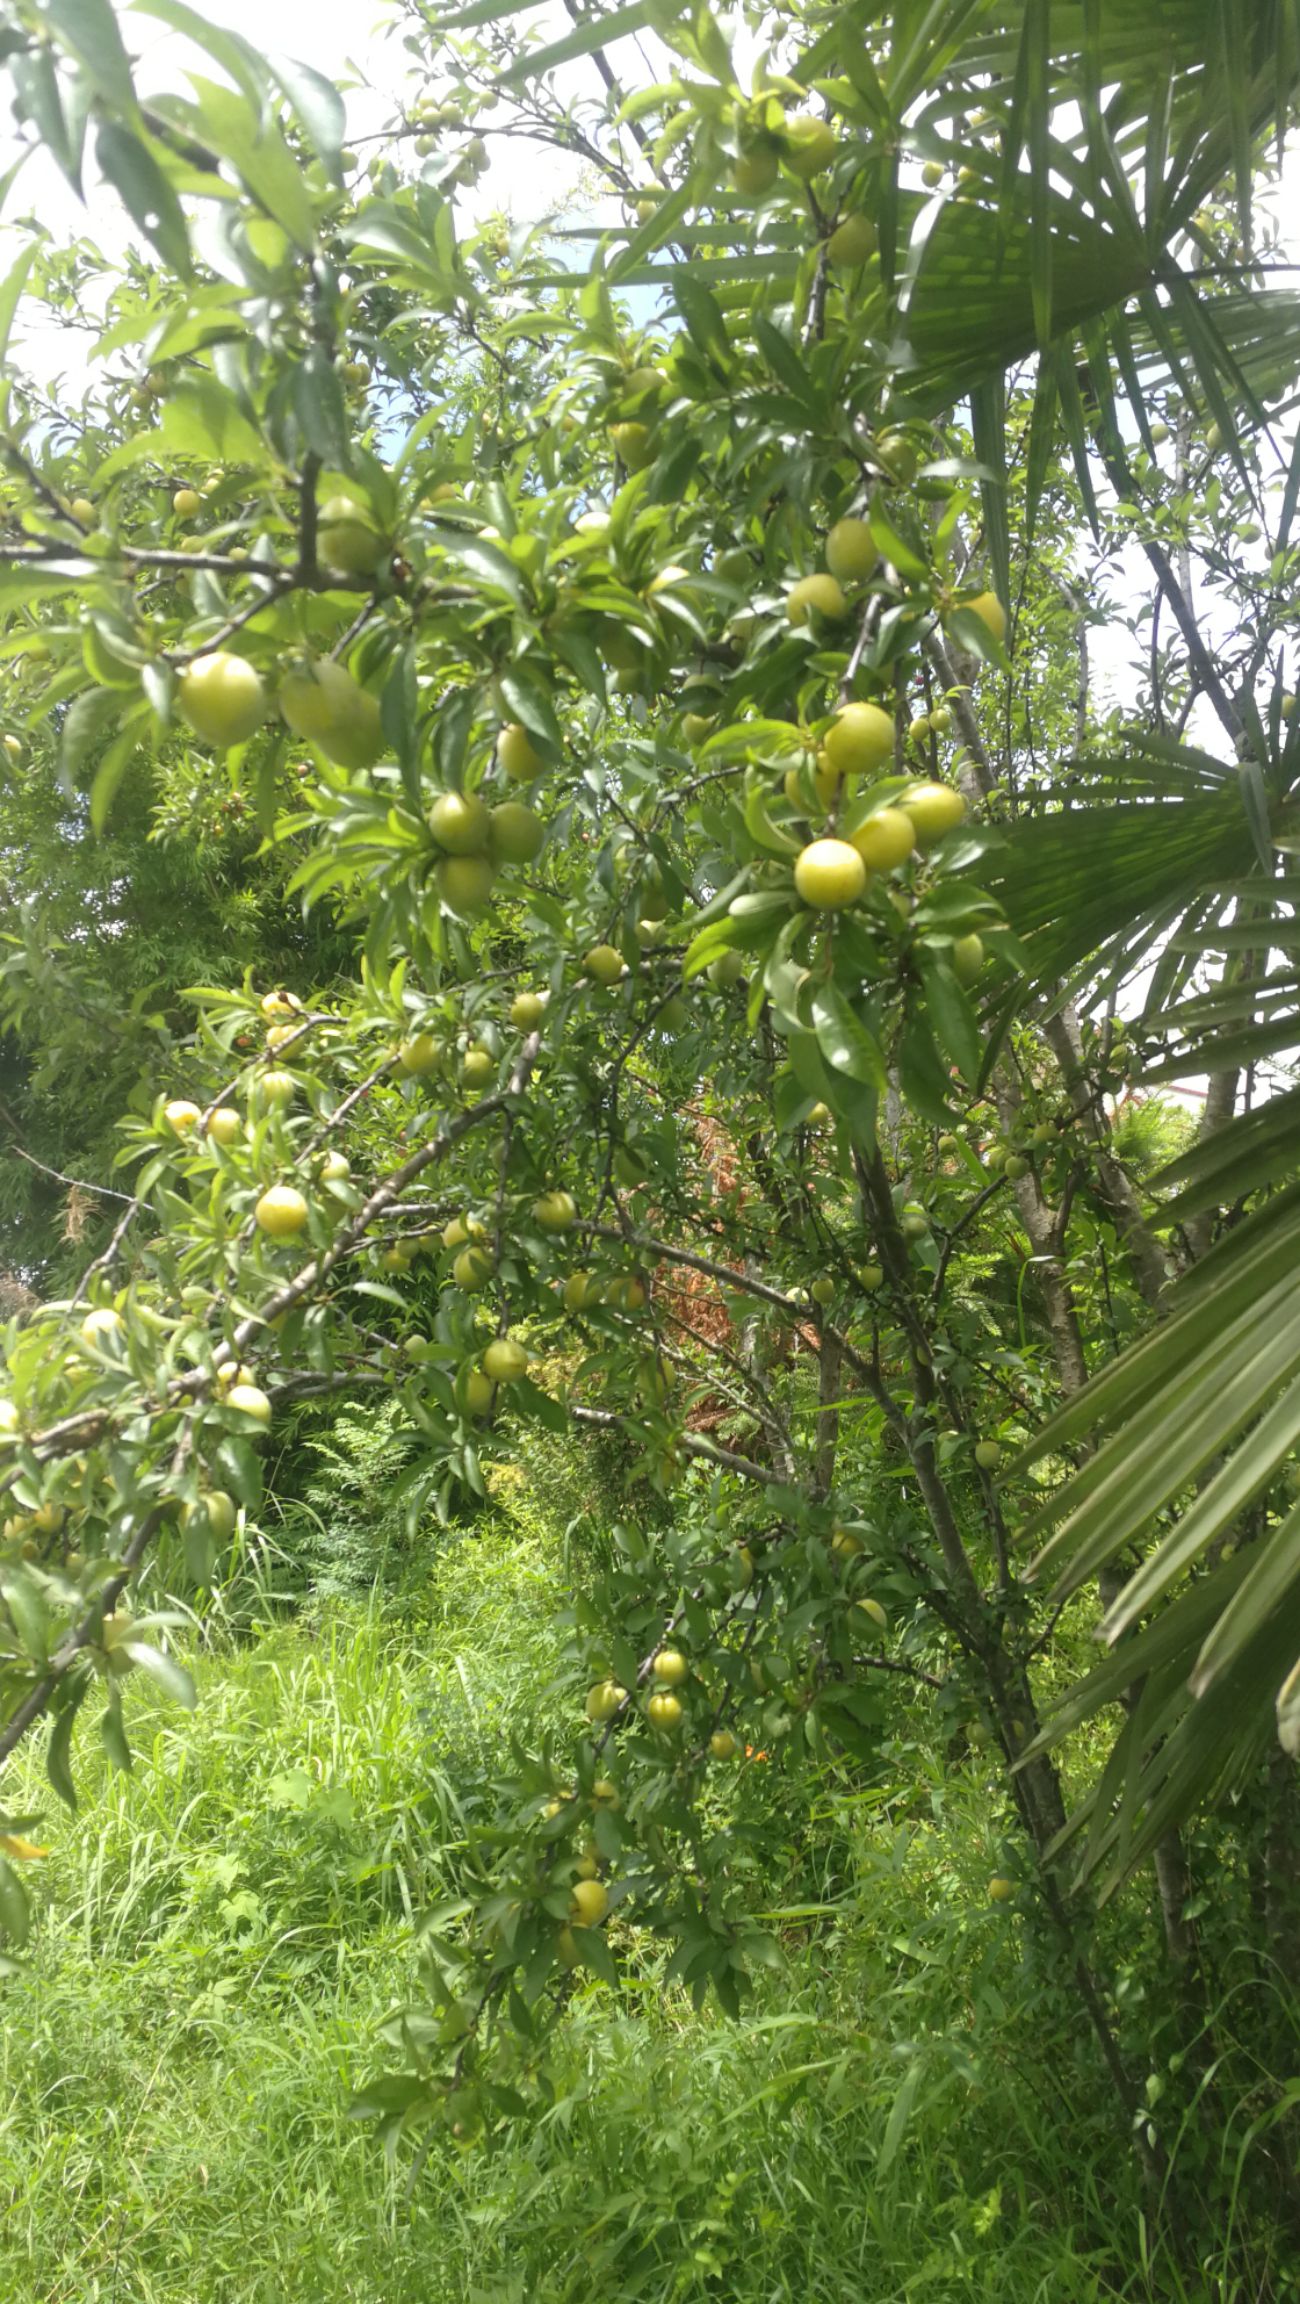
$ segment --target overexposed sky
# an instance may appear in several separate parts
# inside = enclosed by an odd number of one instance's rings
[[[362,155],[393,116],[399,100],[419,89],[418,61],[402,41],[410,23],[370,0],[209,0],[205,12],[216,26],[240,34],[264,56],[297,56],[342,87],[348,109],[348,135]],[[458,209],[471,220],[501,209],[520,224],[533,224],[558,209],[583,204],[596,221],[579,162],[531,140],[488,134],[490,168],[470,194],[458,194]],[[125,244],[130,227],[116,199],[91,185],[90,207],[83,207],[46,154],[39,154],[20,174],[0,218],[0,271],[9,267],[21,243],[11,219],[35,214],[58,241],[89,235],[111,259]],[[184,87],[186,67],[220,78],[212,59],[139,8],[119,7],[127,46],[140,62],[137,75],[142,94]],[[29,307],[21,314],[14,341],[22,362],[50,383],[60,378],[71,397],[80,395],[91,343]],[[1122,703],[1134,693],[1135,647],[1121,623],[1095,627],[1091,644],[1097,703]],[[1287,253],[1300,252],[1300,139],[1289,154],[1281,185],[1268,197]],[[657,42],[648,57],[644,41],[622,40],[612,50],[614,62],[629,84],[668,72],[672,61]],[[1121,611],[1144,597],[1150,574],[1139,550],[1133,546],[1116,566],[1109,590]],[[570,24],[560,0],[541,0],[512,21],[553,35]],[[585,58],[563,70],[562,81],[574,95],[602,93],[594,65]],[[1224,611],[1202,601],[1211,633]],[[11,158],[0,129],[0,170]],[[1300,688],[1299,664],[1291,668],[1291,685]],[[1215,732],[1199,732],[1216,749]],[[611,213],[603,202],[598,220]]]
[[[267,59],[291,57],[309,64],[339,87],[346,103],[348,136],[363,164],[394,117],[421,89],[418,60],[402,42],[411,22],[369,0],[211,0],[198,8],[217,29],[238,34]],[[86,236],[111,263],[124,254],[135,231],[117,196],[98,183],[89,160],[83,204],[46,151],[37,150],[20,172],[0,213],[0,277],[7,273],[26,242],[20,220],[35,216],[58,245]],[[581,169],[572,157],[527,140],[488,135],[490,166],[476,185],[456,195],[462,227],[501,209],[518,221],[535,222],[573,201],[581,189]],[[33,303],[22,304],[11,338],[14,357],[56,399],[75,406],[87,388],[93,366],[94,338]],[[227,77],[209,54],[138,7],[119,4],[117,10],[142,100],[169,90],[189,95],[188,70],[214,80]],[[559,0],[548,0],[519,19],[556,33],[569,22]],[[594,67],[584,60],[573,68],[575,92],[601,94]],[[11,164],[18,148],[0,113],[0,174]],[[84,301],[97,318],[108,283],[97,303],[93,289]]]
[[[418,60],[402,43],[410,22],[367,0],[358,8],[343,0],[211,0],[204,12],[216,28],[242,35],[263,57],[289,56],[305,62],[341,87],[347,107],[349,139],[366,159],[369,141],[391,122],[401,100],[419,92]],[[8,218],[34,213],[58,241],[87,233],[110,254],[123,244],[129,228],[115,195],[105,195],[88,171],[89,204],[83,206],[50,158],[39,152],[20,173],[0,217],[0,237],[16,247]],[[531,222],[570,194],[578,176],[575,162],[534,142],[488,136],[491,168],[471,194],[458,194],[458,205],[473,217],[501,207]],[[137,61],[136,82],[143,97],[170,89],[189,94],[184,75],[190,68],[210,78],[225,78],[211,56],[136,7],[117,6],[128,50]],[[576,91],[601,93],[593,67],[585,61],[571,68]],[[0,126],[0,169],[8,165],[17,147]],[[554,0],[517,19],[531,25],[544,24]]]

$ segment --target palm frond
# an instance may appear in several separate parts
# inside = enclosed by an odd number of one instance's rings
[[[1108,776],[1130,797],[1082,806],[1068,806],[1018,825],[1013,838],[984,865],[985,882],[998,897],[1030,961],[1035,985],[1055,985],[1083,966],[1100,975],[1122,974],[1144,960],[1154,947],[1215,903],[1226,872],[1249,875],[1255,848],[1233,771],[1221,771],[1217,788],[1210,787],[1189,751],[1182,764],[1154,762],[1148,753],[1087,764],[1103,789]],[[1146,777],[1159,788],[1149,800],[1133,796]]]

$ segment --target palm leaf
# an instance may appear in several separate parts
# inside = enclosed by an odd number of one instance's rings
[[[1187,753],[1182,797],[1129,798],[1103,805],[1075,806],[1026,821],[983,867],[986,885],[999,899],[1030,961],[1036,985],[1055,985],[1084,965],[1100,973],[1121,973],[1144,959],[1156,941],[1185,923],[1204,899],[1214,899],[1226,871],[1249,873],[1255,849],[1235,778],[1226,770],[1217,789],[1197,788],[1196,755]],[[1131,795],[1148,763],[1143,756],[1087,764]],[[1179,768],[1170,762],[1160,768],[1159,783],[1178,790]]]

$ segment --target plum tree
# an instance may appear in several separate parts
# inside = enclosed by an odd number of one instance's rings
[[[310,660],[287,673],[279,684],[278,697],[280,712],[294,733],[316,744],[338,766],[352,770],[373,767],[382,749],[382,732],[378,700],[359,684],[345,666],[329,657]]]
[[[593,945],[585,955],[582,964],[584,973],[599,984],[608,987],[618,982],[626,972],[626,965],[620,952],[614,947],[606,943]]]
[[[459,857],[473,856],[486,849],[490,836],[492,820],[486,805],[477,795],[448,792],[440,795],[432,804],[428,813],[429,828],[436,842],[449,855]]]
[[[370,576],[380,567],[385,553],[384,541],[366,505],[353,496],[339,494],[329,498],[320,508],[317,521],[317,536],[321,557],[330,568],[351,576]]]
[[[418,1032],[403,1039],[398,1048],[398,1060],[403,1072],[411,1075],[422,1076],[432,1071],[439,1063],[443,1053],[441,1045],[433,1035],[427,1032]]]
[[[579,1878],[574,1884],[570,1907],[570,1918],[573,1925],[591,1928],[599,1926],[606,1917],[609,1909],[609,1894],[603,1883],[594,1879]]]
[[[832,123],[815,115],[795,114],[786,119],[782,132],[782,157],[785,165],[803,181],[809,181],[826,170],[835,159],[839,146],[839,141]]]
[[[1249,1784],[1294,1658],[1291,1622],[1246,1591],[1255,1546],[1289,1592],[1274,1539],[1291,1509],[1272,1459],[1187,1505],[1189,1398],[1213,1404],[1215,1461],[1271,1405],[1193,1361],[1196,1293],[1263,1231],[1286,1280],[1287,1130],[1239,1192],[1233,1105],[1257,1045],[1290,1046],[1292,986],[1243,966],[1288,885],[1270,842],[1293,843],[1286,519],[1259,480],[1256,395],[1286,403],[1300,359],[1254,269],[1185,262],[1165,224],[1249,186],[1242,156],[1287,111],[1298,64],[1265,0],[1248,0],[1229,153],[1191,1],[1107,45],[1105,9],[1024,45],[952,12],[942,39],[893,42],[890,10],[837,44],[812,10],[654,20],[675,76],[568,110],[561,67],[592,52],[504,54],[500,26],[423,27],[420,93],[451,152],[416,156],[397,104],[371,185],[343,165],[338,118],[316,83],[212,34],[223,102],[140,105],[83,11],[50,8],[1,57],[21,136],[69,160],[66,120],[93,119],[99,164],[153,254],[113,280],[87,246],[33,267],[28,293],[105,314],[102,370],[74,435],[11,393],[0,558],[5,594],[5,880],[59,891],[34,932],[16,899],[4,917],[0,1018],[38,1120],[128,1031],[118,1127],[88,1163],[38,1136],[40,1188],[75,1193],[5,1334],[0,1482],[21,1526],[0,1540],[0,1754],[40,1720],[65,1793],[73,1724],[107,1676],[106,1602],[228,1540],[293,1480],[293,1433],[380,1395],[406,1449],[413,1526],[487,1510],[539,1432],[600,1455],[602,1544],[573,1548],[567,1728],[487,1793],[472,1890],[430,1957],[403,2057],[404,2113],[516,2112],[608,1908],[681,1946],[733,2008],[745,1978],[743,1890],[704,1814],[732,1788],[715,1768],[748,1745],[779,1763],[881,1781],[893,1697],[912,1678],[948,1722],[990,1721],[990,1780],[1048,1957],[1080,2002],[1127,2139],[1145,2132],[1117,2038],[1140,2012],[1087,1963],[1106,1955],[1087,1896],[1061,1885],[1068,1811],[1039,1714],[1078,1663],[1069,1647],[1095,1571],[1193,1531],[1108,1618],[1100,1707],[1123,1764],[1081,1790],[1089,1876],[1155,1856],[1147,1822]],[[465,207],[479,127],[527,125],[613,196],[587,269]],[[1216,1088],[1213,1160],[1148,1209],[1140,1126],[1116,1109],[1145,1051],[1172,1076],[1207,1047]],[[1141,1477],[1067,1476],[1121,1339],[1169,1371],[1173,1438]],[[1139,552],[1155,589],[1135,610],[1146,682],[1103,714],[1083,678],[1115,554]],[[1165,479],[1137,445],[1156,407],[1182,442],[1241,393],[1245,432],[1204,489]],[[1179,555],[1250,600],[1249,635],[1202,637]],[[199,858],[154,932],[119,908],[152,857]],[[1105,1446],[1131,1471],[1159,1385],[1112,1382]],[[223,940],[189,966],[185,904],[216,875]],[[1167,1675],[1118,1704],[1150,1623],[1171,1640]],[[1050,225],[1053,186],[1090,185],[1070,230],[1020,230],[1030,190]],[[1151,1010],[1126,1048],[1107,1006],[1115,984]],[[1123,202],[1100,196],[1111,164],[1086,90],[1106,99]],[[1034,1479],[1022,1461],[1041,1416],[1064,1412]]]
[[[916,846],[916,832],[912,816],[901,808],[883,807],[873,812],[849,836],[869,871],[885,871],[905,862]]]
[[[257,1225],[270,1238],[278,1241],[293,1238],[306,1227],[310,1211],[307,1199],[293,1186],[277,1185],[269,1188],[258,1199],[254,1212]]]
[[[245,741],[255,733],[266,716],[268,701],[263,682],[254,665],[241,657],[220,649],[196,657],[182,673],[178,688],[178,708],[199,739],[222,749]]]
[[[894,720],[878,704],[855,700],[841,707],[827,731],[824,742],[828,761],[840,775],[871,773],[892,757],[895,744]]]
[[[965,797],[956,788],[935,783],[925,783],[907,789],[900,797],[900,807],[911,821],[918,846],[926,850],[963,822],[966,814]]]
[[[496,756],[504,774],[510,782],[532,782],[542,773],[544,765],[526,729],[518,723],[509,723],[501,728],[497,737]]]
[[[562,1232],[571,1230],[577,1221],[577,1208],[573,1196],[565,1190],[554,1189],[540,1196],[532,1204],[532,1217],[545,1232]]]
[[[833,525],[827,535],[825,553],[827,567],[832,576],[844,582],[860,582],[870,577],[880,563],[880,553],[868,522],[857,516],[845,516]]]
[[[817,572],[800,579],[791,587],[786,596],[786,616],[791,625],[800,626],[808,624],[814,613],[833,622],[841,621],[848,613],[848,601],[841,585],[833,574]]]
[[[858,266],[864,263],[876,253],[878,238],[876,227],[869,217],[859,212],[846,217],[830,235],[825,247],[830,264],[842,267]]]
[[[492,854],[501,862],[520,864],[536,861],[545,843],[546,831],[544,823],[534,810],[521,803],[508,801],[496,804],[490,812],[489,843]]]
[[[668,1687],[680,1686],[689,1676],[689,1664],[681,1651],[669,1646],[658,1651],[651,1662],[654,1679]]]
[[[486,1347],[482,1357],[483,1371],[496,1383],[514,1383],[526,1374],[528,1363],[527,1347],[516,1338],[506,1336],[495,1340]]]
[[[843,840],[825,838],[810,843],[797,857],[794,869],[795,888],[806,903],[818,909],[837,909],[854,903],[863,894],[867,879],[866,865],[856,847]]]

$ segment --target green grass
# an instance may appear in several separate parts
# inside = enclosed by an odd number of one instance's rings
[[[824,1904],[823,1913],[777,1920],[788,1964],[737,2026],[662,1990],[654,1948],[630,1946],[626,1990],[580,1993],[556,2056],[557,2102],[534,2126],[466,2154],[439,2134],[418,2171],[409,2152],[392,2165],[348,2109],[352,2088],[375,2069],[378,2022],[412,1991],[411,1914],[453,1874],[463,1825],[509,1732],[535,1723],[554,1658],[557,1563],[545,1544],[506,1522],[432,1556],[417,1623],[395,1624],[372,1605],[261,1632],[231,1653],[201,1661],[198,1716],[155,1710],[133,1689],[140,1758],[129,1782],[86,1753],[80,1818],[47,1812],[42,1914],[26,1971],[4,1987],[0,2293],[37,2304],[577,2304],[595,2294],[616,2304],[894,2304],[1079,2304],[1114,2295],[1221,2304],[1250,2291],[1142,2276],[1133,2169],[1023,1916],[982,1896],[1002,1825],[989,1786],[907,1752],[908,1801],[828,1793],[807,1834],[793,1834],[778,1769],[748,1772],[754,1803],[767,1803],[776,1905]]]

